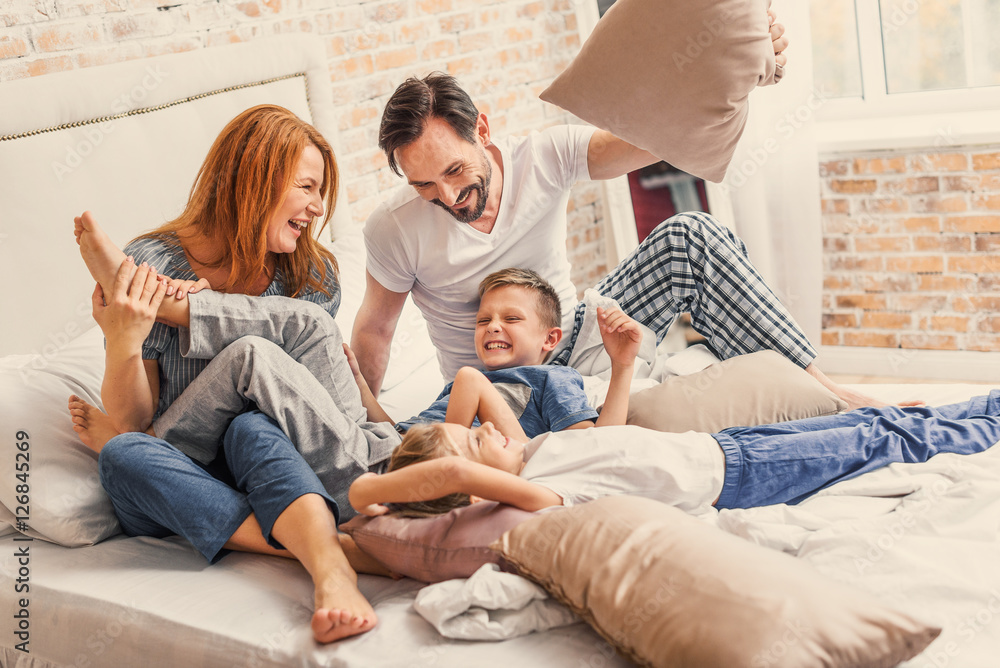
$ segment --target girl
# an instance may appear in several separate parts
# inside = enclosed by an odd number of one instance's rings
[[[694,513],[709,507],[740,508],[801,501],[822,488],[896,462],[922,462],[941,452],[970,454],[986,450],[1000,440],[1000,390],[994,390],[988,395],[944,407],[904,407],[864,408],[841,414],[763,426],[732,428],[716,434],[656,432],[633,426],[617,426],[544,434],[524,443],[504,436],[488,422],[475,429],[448,423],[411,428],[390,461],[388,474],[362,476],[351,485],[350,500],[359,512],[369,515],[385,514],[392,503],[409,514],[437,514],[484,498],[535,511],[552,506],[571,505],[609,495],[622,494],[649,497]]]

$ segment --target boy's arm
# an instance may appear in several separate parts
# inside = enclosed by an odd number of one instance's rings
[[[350,504],[360,513],[368,515],[379,515],[387,512],[385,503],[400,503],[431,500],[456,493],[461,493],[514,506],[530,512],[562,504],[562,498],[552,490],[530,482],[508,472],[461,458],[450,456],[414,464],[382,475],[369,473],[362,475],[353,482],[349,491]]]
[[[489,421],[505,436],[518,440],[527,441],[528,439],[516,416],[489,379],[480,371],[471,367],[463,367],[457,373],[449,396],[445,422],[471,427],[476,416],[483,423]]]
[[[642,333],[637,323],[621,310],[607,311],[599,307],[597,313],[603,343],[612,361],[610,382],[605,402],[595,426],[625,425],[627,417],[631,383],[635,360],[642,338]]]
[[[361,373],[356,357],[348,344],[344,343],[343,348],[348,360],[349,365],[360,391],[362,404],[367,412],[369,422],[387,422],[391,424],[395,424],[395,422],[385,411],[381,406],[370,389],[364,377]]]

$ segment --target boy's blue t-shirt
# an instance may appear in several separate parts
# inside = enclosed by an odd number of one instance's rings
[[[534,365],[487,371],[483,373],[498,390],[516,415],[526,435],[531,438],[543,433],[562,430],[581,421],[597,419],[598,413],[588,404],[582,377],[574,368],[557,365]],[[398,423],[397,427],[403,432],[415,424],[444,422],[449,398],[453,383],[449,383],[430,407],[411,419]]]

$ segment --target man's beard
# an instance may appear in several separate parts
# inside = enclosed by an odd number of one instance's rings
[[[466,196],[471,196],[472,192],[477,192],[477,200],[475,206],[456,210],[446,205],[436,197],[432,202],[449,212],[457,220],[464,223],[471,223],[479,219],[484,213],[488,198],[491,181],[492,169],[484,150],[480,148],[481,154],[481,163],[485,176],[480,177],[479,182],[463,188],[456,201],[463,201]]]

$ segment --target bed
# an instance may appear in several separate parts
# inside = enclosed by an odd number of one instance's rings
[[[0,632],[0,665],[23,668],[62,666],[623,666],[632,664],[584,621],[491,644],[444,638],[412,608],[422,581],[361,576],[360,585],[381,619],[373,632],[328,647],[314,644],[309,629],[313,595],[308,575],[295,561],[233,553],[211,567],[182,539],[128,538],[117,532],[95,477],[95,457],[74,438],[64,404],[71,391],[99,403],[103,343],[89,316],[91,282],[70,235],[72,217],[89,207],[119,244],[178,211],[205,150],[223,124],[244,108],[262,102],[280,103],[313,122],[337,149],[337,124],[322,43],[298,34],[0,84],[0,198],[6,223],[0,235],[0,279],[6,287],[0,365],[4,460],[12,462],[0,479]],[[923,465],[894,466],[836,486],[799,505],[723,512],[704,519],[715,530],[796,558],[829,582],[869,594],[944,630],[907,666],[995,666],[1000,629],[1000,448],[969,457],[941,456]],[[420,315],[409,302],[400,321],[382,399],[391,414],[413,414],[428,403],[443,383]],[[363,291],[363,250],[359,227],[343,197],[332,227],[331,247],[341,262],[345,298],[337,321],[348,333]],[[938,384],[865,387],[866,391],[892,401],[915,397],[942,404],[985,393],[989,386]],[[774,645],[758,665],[779,665],[787,647]]]

